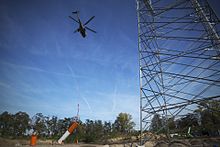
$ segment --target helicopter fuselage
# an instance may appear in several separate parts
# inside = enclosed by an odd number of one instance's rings
[[[79,26],[74,32],[74,33],[79,32],[84,39],[86,36],[86,29],[87,29],[92,32],[95,33],[97,32],[92,29],[86,26],[92,19],[94,19],[95,16],[93,16],[83,24],[80,19],[79,16],[79,11],[76,11],[71,13],[76,14],[77,18],[77,19],[72,18],[74,17],[69,16],[69,18],[70,18],[79,24]]]
[[[80,20],[79,21],[80,23],[79,24],[78,33],[79,31],[83,38],[87,37],[86,36],[86,31],[82,24]]]

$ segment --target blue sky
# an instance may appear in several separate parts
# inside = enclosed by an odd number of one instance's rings
[[[61,118],[75,116],[77,109],[77,104],[80,104],[80,116],[82,120],[89,119],[97,119],[113,121],[120,112],[131,113],[136,123],[138,123],[139,117],[139,92],[138,65],[137,32],[136,4],[134,0],[112,0],[108,1],[96,0],[91,1],[87,0],[64,0],[66,1],[42,0],[22,0],[20,1],[1,1],[0,10],[0,88],[0,97],[1,101],[0,108],[0,112],[7,111],[14,113],[21,111],[25,111],[31,116],[39,112],[50,116],[55,115]],[[96,18],[87,25],[97,31],[97,35],[89,31],[86,38],[82,38],[79,33],[72,33],[79,26],[67,17],[75,10],[79,10],[81,20],[85,23],[93,14]]]
[[[126,112],[131,114],[138,127],[139,117],[139,93],[137,29],[136,4],[135,0],[67,0],[63,1],[59,0],[26,0],[14,1],[2,0],[0,6],[0,92],[0,112],[7,111],[14,113],[21,111],[25,111],[31,116],[39,112],[50,116],[55,115],[61,118],[75,116],[77,109],[77,104],[80,104],[80,116],[82,120],[88,119],[113,121],[120,112]],[[82,38],[79,33],[73,34],[74,30],[79,26],[67,17],[75,10],[80,10],[80,19],[84,22],[94,15],[95,19],[88,24],[89,27],[97,31],[97,35],[88,31],[87,38]],[[219,12],[217,0],[211,0],[211,4],[219,17]]]

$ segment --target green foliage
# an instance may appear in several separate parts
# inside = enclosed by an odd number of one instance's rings
[[[59,131],[58,128],[58,118],[56,116],[52,116],[52,118],[47,120],[46,123],[46,124],[48,128],[48,134],[49,138],[55,138],[56,137],[56,133],[57,135]]]
[[[152,119],[151,122],[150,130],[153,132],[158,133],[162,127],[163,125],[162,124],[162,120],[159,114],[155,114]]]
[[[0,136],[8,138],[17,137],[24,137],[27,135],[31,135],[30,132],[35,131],[40,139],[52,139],[57,141],[66,131],[72,123],[72,118],[59,119],[55,116],[49,117],[45,116],[41,113],[35,114],[31,119],[27,113],[23,112],[19,112],[14,115],[7,112],[3,112],[5,113],[0,114]],[[87,119],[84,123],[79,120],[79,125],[75,132],[68,137],[65,142],[69,143],[73,143],[76,138],[80,141],[90,143],[92,142],[97,143],[104,143],[107,139],[121,135],[128,135],[132,133],[134,125],[131,115],[126,113],[120,113],[113,124],[110,122],[103,122],[100,120],[91,120]]]
[[[41,137],[45,137],[47,133],[46,118],[42,113],[38,113],[32,118],[33,128],[36,133],[37,131],[38,136]]]
[[[171,133],[173,129],[174,131],[176,128],[174,117],[172,117],[168,119],[168,127],[170,131],[171,129]]]
[[[30,129],[30,119],[28,114],[24,112],[19,112],[14,115],[7,112],[3,112],[0,116],[0,135],[3,137],[8,137],[13,138],[24,137],[27,130]]]
[[[19,112],[15,114],[13,120],[14,118],[14,131],[13,135],[14,134],[17,136],[24,136],[26,132],[26,130],[30,129],[30,119],[28,114],[24,112]]]
[[[93,120],[89,120],[87,119],[85,123],[85,137],[84,135],[85,139],[85,142],[94,142],[95,138],[95,135],[93,135],[94,133],[94,124]]]
[[[7,112],[3,112],[0,116],[0,133],[2,137],[9,137],[14,136],[14,122],[13,115]]]
[[[103,136],[103,125],[101,120],[93,121],[94,120],[89,120],[87,119],[85,123],[85,127],[84,125],[85,130],[84,141],[87,142],[94,142],[101,139]]]
[[[214,101],[207,101],[201,102],[196,110],[192,113],[175,120],[173,117],[166,119],[158,114],[155,114],[152,119],[150,129],[152,132],[159,133],[164,133],[166,126],[165,127],[166,122],[170,132],[173,133],[177,132],[180,134],[187,134],[188,128],[191,127],[191,133],[197,136],[207,135],[212,136],[220,135],[220,100]],[[55,116],[49,117],[45,116],[41,113],[38,113],[30,119],[29,115],[24,112],[19,112],[15,114],[11,114],[7,112],[3,112],[0,116],[0,137],[12,138],[23,137],[27,136],[29,131],[33,130],[38,133],[38,137],[48,139],[52,139],[57,141],[70,126],[72,122],[72,118],[59,119]],[[120,113],[116,118],[116,119],[113,123],[108,121],[94,120],[89,120],[89,119],[84,122],[78,121],[79,125],[75,132],[69,136],[65,142],[73,143],[76,138],[81,142],[93,143],[105,143],[105,141],[111,138],[122,136],[138,135],[138,132],[133,130],[135,125],[130,114],[124,113]]]
[[[218,134],[218,131],[220,131],[220,102],[219,100],[216,100],[212,101],[206,101],[202,102],[198,108],[195,112],[199,115],[203,133],[206,132],[208,136],[209,135],[214,135]]]
[[[197,116],[194,114],[187,114],[187,115],[176,121],[177,125],[177,127],[179,134],[187,134],[189,127],[191,127],[194,131],[195,129],[195,128],[199,126]]]
[[[103,130],[104,132],[102,133],[109,135],[109,137],[112,131],[112,125],[110,121],[109,122],[105,121],[103,126]]]
[[[191,134],[195,136],[215,136],[220,135],[220,100],[210,100],[208,101],[204,101],[200,103],[199,103],[198,107],[193,113],[189,113],[175,120],[174,117],[168,118],[167,120],[159,115],[160,114],[155,114],[152,119],[151,121],[150,130],[155,133],[166,133],[169,129],[169,133],[177,133],[180,135],[185,136],[189,135],[188,133],[189,127],[191,130]],[[170,128],[167,130],[165,129]],[[167,126],[164,125],[167,124]]]
[[[135,124],[132,120],[132,116],[130,114],[124,113],[120,113],[117,117],[113,125],[114,126],[113,128],[115,132],[120,132],[121,134],[130,133],[133,129],[135,125]]]
[[[175,121],[176,127],[176,128],[169,129],[174,132],[179,132],[179,134],[186,134],[190,126],[191,128],[191,132],[196,136],[215,136],[220,135],[219,133],[220,131],[220,100],[210,100],[208,101],[204,101],[199,104],[197,109],[193,112],[195,113],[188,114],[181,118]]]

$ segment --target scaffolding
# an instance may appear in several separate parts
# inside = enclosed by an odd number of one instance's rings
[[[143,132],[150,130],[152,119],[155,115],[159,115],[163,120],[163,125],[160,130],[165,130],[167,136],[169,137],[169,132],[168,119],[172,118],[176,119],[180,117],[193,112],[203,100],[209,100],[220,99],[220,44],[219,31],[220,21],[206,0],[137,0],[138,30],[139,66],[140,64],[140,117],[141,145],[149,138],[142,137]]]

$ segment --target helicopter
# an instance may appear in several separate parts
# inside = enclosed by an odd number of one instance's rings
[[[74,32],[74,33],[79,32],[80,32],[81,35],[84,39],[86,36],[86,30],[88,30],[94,33],[98,33],[97,32],[90,28],[86,26],[89,22],[95,18],[95,16],[93,16],[87,21],[83,24],[80,19],[79,16],[79,11],[74,11],[76,12],[72,12],[72,14],[76,14],[77,18],[77,20],[75,19],[71,16],[68,17],[73,20],[79,24],[79,28],[77,28]]]

